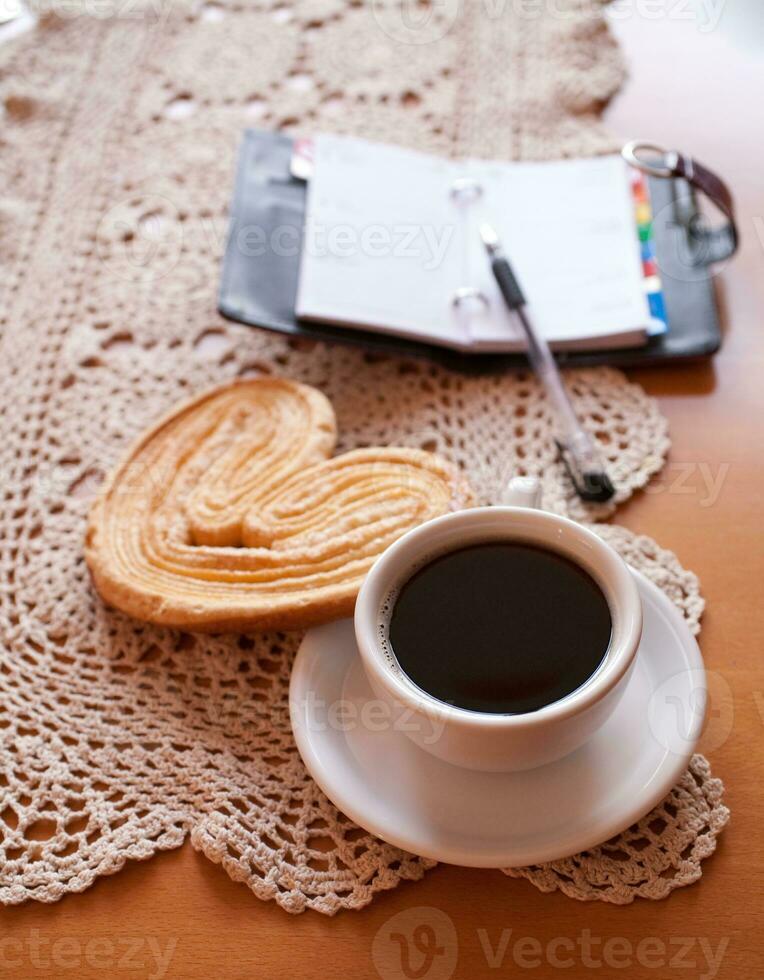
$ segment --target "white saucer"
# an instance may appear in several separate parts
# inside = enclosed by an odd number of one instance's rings
[[[632,677],[613,716],[585,746],[560,761],[527,772],[485,773],[458,768],[434,758],[385,719],[384,711],[369,711],[368,701],[374,700],[356,649],[352,620],[344,620],[308,631],[295,661],[290,685],[290,711],[295,738],[305,765],[321,789],[348,817],[377,836],[412,853],[440,861],[474,867],[519,867],[571,855],[610,838],[643,816],[666,795],[684,771],[702,728],[706,695],[705,678],[700,650],[681,616],[665,595],[640,574],[635,572],[644,608],[644,631]]]

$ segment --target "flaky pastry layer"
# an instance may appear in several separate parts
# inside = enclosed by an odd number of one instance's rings
[[[306,627],[351,614],[360,584],[374,560],[398,537],[421,522],[471,504],[471,492],[456,467],[434,454],[410,448],[366,448],[331,457],[336,441],[336,421],[330,401],[316,389],[285,379],[262,378],[239,381],[207,392],[175,408],[135,442],[105,484],[90,513],[84,553],[97,590],[107,603],[141,620],[188,630],[208,632]]]

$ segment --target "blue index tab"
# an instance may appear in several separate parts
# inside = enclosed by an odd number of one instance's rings
[[[648,293],[648,304],[651,317],[663,322],[663,330],[650,331],[650,334],[664,332],[668,327],[668,322],[664,296],[661,291]]]
[[[654,239],[651,238],[640,242],[641,250],[641,258],[642,262],[646,262],[655,258]]]

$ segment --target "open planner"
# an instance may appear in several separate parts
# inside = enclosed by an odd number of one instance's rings
[[[482,221],[495,226],[528,301],[537,328],[556,349],[585,350],[636,347],[667,328],[659,304],[660,281],[645,270],[649,244],[637,229],[650,226],[640,214],[650,202],[640,197],[630,168],[619,155],[541,163],[511,163],[476,160],[454,161],[397,147],[332,135],[318,135],[314,141],[295,306],[297,319],[383,333],[468,353],[519,351],[526,345],[502,301],[478,232]]]

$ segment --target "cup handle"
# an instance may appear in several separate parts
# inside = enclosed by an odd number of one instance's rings
[[[534,509],[540,509],[541,489],[540,481],[536,477],[526,476],[524,477],[513,477],[507,485],[502,502],[506,506],[524,507]]]

